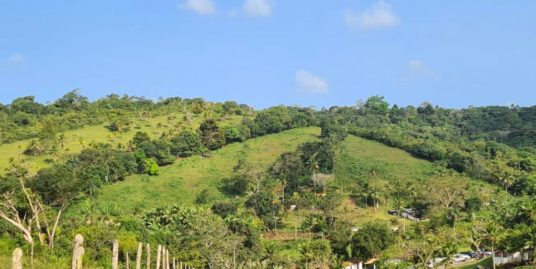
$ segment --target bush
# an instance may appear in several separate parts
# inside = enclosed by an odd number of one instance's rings
[[[212,206],[211,210],[216,214],[223,218],[226,218],[227,216],[235,214],[237,211],[237,205],[229,202],[217,202]]]
[[[194,154],[201,153],[203,150],[203,144],[199,136],[194,132],[188,130],[182,131],[176,136],[172,137],[170,141],[171,143],[171,153],[175,156],[184,157],[188,157]]]
[[[149,158],[145,160],[145,171],[143,171],[149,175],[155,176],[160,174],[158,173],[160,173],[158,164],[153,159]]]

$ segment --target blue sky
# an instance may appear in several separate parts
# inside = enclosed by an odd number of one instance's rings
[[[393,0],[340,0],[336,1],[304,0],[190,0],[68,1],[16,1],[0,0],[0,102],[9,103],[13,98],[24,95],[35,95],[39,101],[52,101],[71,89],[80,88],[83,94],[93,99],[115,92],[152,98],[163,96],[200,97],[213,101],[234,100],[260,108],[280,104],[312,106],[350,105],[371,95],[384,95],[390,103],[419,105],[422,101],[449,107],[465,107],[471,105],[536,105],[536,1],[478,0],[467,1]]]

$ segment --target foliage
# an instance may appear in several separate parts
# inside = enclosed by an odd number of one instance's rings
[[[351,241],[352,254],[359,258],[366,259],[374,257],[378,257],[380,253],[386,249],[392,244],[394,243],[395,239],[394,235],[390,228],[387,224],[383,222],[376,221],[367,223],[354,234]]]
[[[207,119],[201,124],[198,130],[199,135],[202,142],[204,146],[208,148],[209,150],[213,150],[221,148],[225,143],[225,135],[219,126],[217,125],[215,120],[211,119]]]
[[[170,139],[171,145],[171,154],[181,157],[188,157],[195,154],[202,152],[204,147],[201,140],[198,135],[194,132],[187,130],[183,130],[179,134],[175,136]]]

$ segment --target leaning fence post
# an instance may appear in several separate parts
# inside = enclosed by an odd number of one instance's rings
[[[118,265],[119,247],[119,242],[116,238],[113,242],[112,259],[112,269],[118,269]]]
[[[78,234],[74,237],[73,244],[73,251],[72,264],[71,268],[74,269],[82,269],[83,256],[85,251],[83,245],[83,243],[84,239],[82,235]]]
[[[151,267],[151,251],[150,244],[146,244],[147,259],[146,260],[146,269],[150,269]]]
[[[156,265],[156,269],[160,269],[160,265],[161,253],[162,248],[161,245],[158,245],[157,250],[157,256]]]
[[[23,253],[22,249],[18,248],[17,248],[13,251],[12,258],[12,263],[11,268],[14,269],[22,269],[22,261]]]
[[[140,242],[139,242],[137,250],[136,259],[136,267],[134,268],[138,269],[141,269],[142,250],[143,244]]]

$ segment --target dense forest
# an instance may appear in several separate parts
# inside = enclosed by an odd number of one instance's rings
[[[219,103],[201,99],[163,98],[155,101],[139,97],[110,95],[92,102],[75,90],[48,104],[37,103],[32,96],[18,98],[0,108],[0,144],[23,143],[24,147],[15,149],[0,180],[0,256],[7,257],[19,246],[38,268],[66,268],[71,256],[71,242],[77,233],[86,237],[84,263],[90,268],[110,268],[113,239],[121,241],[120,264],[126,264],[128,253],[134,253],[138,242],[166,245],[177,259],[194,268],[343,268],[353,261],[376,259],[380,268],[426,268],[432,266],[434,258],[445,257],[439,266],[450,267],[454,264],[453,255],[460,252],[527,253],[530,262],[536,262],[536,140],[535,135],[536,107],[498,106],[449,109],[425,103],[417,107],[391,105],[382,96],[374,96],[353,106],[336,106],[319,110],[293,106],[278,106],[260,110],[231,101]],[[129,209],[107,201],[106,191],[130,184],[141,185],[147,193],[167,176],[175,180],[157,195],[175,202],[149,206],[145,200]],[[80,132],[93,126],[107,133],[107,141],[91,141],[91,135],[79,141],[76,147],[67,145],[72,132]],[[196,169],[207,170],[214,180],[199,187],[188,183],[203,178]],[[144,194],[125,190],[125,203]],[[276,151],[277,145],[292,142],[295,146]],[[180,190],[195,196],[190,200],[174,192]],[[373,155],[385,156],[385,162],[379,162]]]

